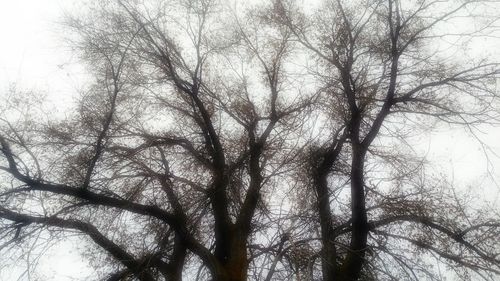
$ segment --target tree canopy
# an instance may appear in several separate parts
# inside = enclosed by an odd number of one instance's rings
[[[33,93],[13,93],[6,99],[0,115],[0,254],[13,258],[20,249],[73,236],[88,243],[88,258],[95,267],[95,280],[203,280],[226,281],[257,280],[446,280],[493,280],[500,277],[500,207],[473,201],[472,196],[453,184],[445,174],[432,170],[421,151],[413,148],[409,139],[446,123],[461,126],[474,134],[479,126],[499,122],[498,82],[500,62],[469,47],[498,33],[498,1],[422,0],[327,0],[313,4],[314,8],[293,1],[281,0],[248,3],[211,0],[111,1],[89,1],[65,20],[65,39],[86,66],[91,78],[62,118],[43,112]],[[477,185],[472,192],[481,193],[482,187]]]

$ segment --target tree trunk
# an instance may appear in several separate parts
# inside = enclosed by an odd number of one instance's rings
[[[247,275],[248,263],[246,239],[239,235],[231,235],[229,244],[230,246],[229,254],[225,261],[220,261],[221,266],[216,277],[215,276],[214,281],[247,281]]]
[[[367,246],[368,230],[367,215],[365,202],[364,181],[364,165],[366,150],[365,148],[358,144],[353,144],[353,155],[350,178],[351,178],[351,203],[352,225],[351,240],[349,250],[341,269],[339,278],[336,280],[345,281],[355,281],[359,279],[365,261],[365,257]]]
[[[327,281],[334,280],[337,273],[337,266],[336,262],[337,256],[334,241],[333,225],[331,217],[332,216],[330,206],[327,178],[328,174],[326,170],[320,172],[316,181],[317,202],[321,228],[321,239],[322,245],[321,260],[323,280]]]

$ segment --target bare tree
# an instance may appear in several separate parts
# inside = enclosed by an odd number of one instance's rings
[[[447,273],[464,279],[477,278],[492,280],[500,275],[498,210],[470,206],[447,181],[426,170],[425,159],[409,148],[404,130],[417,130],[422,123],[433,127],[436,121],[462,125],[474,132],[476,126],[497,121],[498,107],[496,84],[500,70],[498,63],[443,55],[442,46],[461,51],[457,44],[492,33],[498,18],[473,15],[499,6],[493,1],[326,1],[315,14],[302,11],[295,3],[279,0],[244,8],[213,0],[137,1],[117,0],[91,3],[77,16],[67,18],[68,39],[94,78],[64,119],[44,118],[31,104],[3,110],[0,133],[2,178],[0,207],[2,250],[8,254],[39,235],[55,241],[75,232],[92,243],[87,251],[96,265],[96,279],[114,280],[442,280],[440,273],[427,265],[436,261],[450,268]],[[475,24],[471,31],[450,32],[448,26],[458,17]],[[453,45],[443,42],[453,37]]]
[[[383,142],[404,137],[394,132],[405,128],[392,123],[403,123],[421,114],[450,123],[462,124],[472,130],[475,124],[486,122],[496,123],[498,119],[496,108],[497,93],[495,85],[499,72],[497,63],[485,61],[470,61],[465,64],[456,58],[444,57],[435,38],[452,38],[458,43],[479,35],[497,22],[496,18],[486,20],[477,29],[459,34],[450,33],[445,27],[458,17],[474,18],[473,13],[487,8],[492,2],[468,1],[354,1],[347,3],[340,1],[328,1],[316,17],[309,19],[288,3],[277,1],[274,8],[278,23],[289,27],[298,42],[316,56],[319,67],[314,69],[324,82],[326,111],[339,121],[331,128],[330,139],[312,153],[311,178],[317,199],[315,203],[319,217],[321,232],[321,266],[324,280],[358,280],[362,278],[374,278],[417,279],[421,277],[436,278],[433,272],[415,262],[415,257],[401,252],[401,245],[414,246],[421,252],[438,256],[440,260],[475,270],[482,278],[487,279],[498,273],[497,249],[493,240],[464,235],[470,229],[479,229],[499,235],[495,216],[469,216],[458,199],[446,199],[450,192],[442,181],[428,180],[418,156],[405,157],[395,147],[384,148]],[[372,162],[389,164],[378,167],[372,164],[369,171],[365,168]],[[374,185],[373,179],[387,177]],[[341,197],[346,188],[351,196]],[[338,206],[348,205],[349,209],[341,210]],[[392,259],[390,266],[384,265]],[[380,144],[374,142],[379,137]]]

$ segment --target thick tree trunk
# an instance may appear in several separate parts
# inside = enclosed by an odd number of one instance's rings
[[[181,281],[183,280],[183,276],[182,274],[187,252],[186,248],[182,239],[178,234],[176,234],[173,254],[170,262],[171,270],[169,275],[170,275],[168,280],[175,281]]]
[[[345,281],[355,281],[359,279],[365,260],[365,256],[367,248],[368,229],[367,215],[365,202],[364,183],[364,165],[366,150],[358,144],[353,144],[353,157],[350,178],[351,176],[351,203],[352,225],[351,240],[349,250],[345,260],[342,265],[339,278],[336,280]]]
[[[221,267],[219,268],[217,276],[214,279],[214,281],[246,281],[247,279],[248,259],[247,254],[246,239],[238,235],[233,235],[230,239],[230,248],[229,255],[225,261],[220,263]]]
[[[330,197],[328,185],[328,177],[342,149],[347,136],[344,132],[338,140],[337,137],[342,131],[338,131],[334,140],[329,150],[322,155],[322,160],[313,177],[316,190],[318,212],[320,221],[322,249],[321,254],[321,261],[323,281],[335,280],[336,276],[338,276],[337,251],[335,244],[335,236],[332,218],[332,213],[330,205]]]
[[[337,276],[337,266],[336,262],[337,258],[334,240],[333,225],[331,215],[332,217],[329,198],[327,178],[328,174],[326,170],[318,174],[316,181],[317,202],[321,229],[321,239],[322,245],[321,258],[322,272],[323,280],[328,281],[335,280],[335,276]]]
[[[248,262],[246,252],[246,247],[238,247],[232,254],[233,256],[225,266],[225,270],[227,274],[227,281],[247,281],[247,274]]]

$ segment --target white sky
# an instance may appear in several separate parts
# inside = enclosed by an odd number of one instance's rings
[[[0,36],[2,40],[0,44],[0,98],[7,92],[10,86],[15,84],[18,88],[36,90],[47,93],[49,97],[58,107],[63,108],[70,102],[78,87],[78,68],[73,65],[74,60],[61,41],[58,32],[59,27],[57,23],[65,7],[75,2],[68,0],[0,0]],[[485,176],[487,171],[487,162],[483,152],[477,142],[471,137],[466,135],[463,130],[453,130],[443,129],[432,134],[432,137],[424,136],[423,141],[419,140],[418,147],[427,152],[429,159],[436,161],[436,166],[441,167],[445,173],[454,175],[455,182],[470,184],[479,184],[483,186],[482,192],[493,201],[497,200],[500,188],[494,186],[490,180]],[[57,280],[72,280],[66,276],[83,277],[88,270],[86,263],[77,254],[77,249],[70,243],[62,243],[40,261],[39,268],[46,277],[58,276]],[[500,153],[500,128],[488,128],[484,134],[480,135],[490,146],[492,150]],[[0,271],[0,280],[15,280],[12,272]],[[492,162],[500,169],[500,160],[496,157],[491,155]],[[493,168],[493,172],[498,180],[500,174]],[[19,267],[23,267],[22,262]]]
[[[14,84],[18,89],[29,90],[37,89],[47,94],[51,100],[63,106],[65,102],[69,101],[77,86],[76,70],[70,53],[64,45],[58,32],[61,28],[59,22],[64,10],[71,5],[72,1],[52,0],[0,0],[0,35],[2,39],[0,46],[0,91],[6,91]]]

